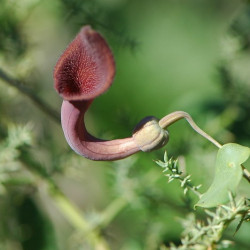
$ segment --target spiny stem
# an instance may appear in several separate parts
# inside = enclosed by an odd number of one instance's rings
[[[184,118],[190,125],[195,131],[205,138],[211,142],[216,146],[221,149],[222,145],[209,135],[200,128],[197,125],[193,120],[191,116],[187,113],[183,111],[176,111],[172,113],[171,113],[164,117],[159,121],[159,125],[163,128],[165,128],[169,126],[179,120]]]

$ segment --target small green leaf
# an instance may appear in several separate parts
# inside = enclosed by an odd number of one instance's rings
[[[217,155],[216,164],[215,176],[213,181],[211,185],[207,191],[201,197],[201,198],[195,206],[206,207],[213,207],[225,203],[229,201],[229,197],[228,193],[231,192],[235,194],[238,185],[242,177],[242,173],[241,164],[245,162],[249,158],[250,154],[250,148],[243,146],[238,144],[230,143],[222,146],[219,150]]]

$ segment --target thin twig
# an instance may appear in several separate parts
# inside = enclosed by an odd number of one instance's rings
[[[80,211],[61,191],[54,182],[52,183],[48,183],[47,178],[43,180],[49,184],[50,184],[50,191],[49,193],[56,205],[60,210],[60,211],[64,216],[71,224],[73,227],[83,234],[83,239],[91,245],[95,249],[108,250],[110,249],[106,241],[99,231],[95,229],[91,230],[91,226],[90,224],[84,217],[83,211]]]
[[[37,95],[36,95],[32,89],[28,87],[19,80],[16,79],[10,76],[4,71],[1,68],[0,70],[0,79],[1,79],[8,84],[15,88],[20,92],[26,96],[40,109],[45,113],[51,117],[55,122],[60,123],[60,115],[57,111],[52,108]]]
[[[187,113],[183,111],[176,111],[169,114],[164,117],[159,121],[159,125],[163,128],[165,128],[169,126],[179,120],[184,118],[185,119],[187,120],[190,125],[195,131],[208,140],[213,143],[213,144],[219,148],[223,147],[222,146],[221,144],[205,132],[194,122],[191,116]],[[243,172],[243,176],[249,183],[250,181],[250,174],[248,170],[242,165],[241,165]]]
[[[172,113],[171,113],[164,117],[159,121],[159,125],[163,128],[167,127],[179,120],[184,118],[185,119],[186,119],[192,128],[198,133],[211,142],[217,147],[221,149],[222,145],[209,135],[205,132],[199,127],[197,125],[193,120],[191,116],[187,113],[183,111],[176,111]]]
[[[243,175],[246,180],[250,183],[250,173],[242,164],[241,167],[243,171]]]

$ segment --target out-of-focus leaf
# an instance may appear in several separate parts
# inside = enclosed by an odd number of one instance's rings
[[[222,146],[219,150],[217,155],[216,164],[216,168],[215,177],[212,183],[207,192],[203,194],[201,198],[195,206],[206,207],[212,207],[228,202],[229,198],[228,192],[232,192],[234,194],[239,183],[242,177],[242,170],[240,165],[246,161],[249,157],[250,153],[250,148],[233,143],[229,143]]]
[[[54,230],[52,225],[50,221],[44,215],[35,202],[31,198],[27,196],[23,200],[17,208],[17,213],[21,236],[21,242],[23,249],[28,250],[34,250],[32,249],[41,250],[56,250],[58,249],[55,236]]]

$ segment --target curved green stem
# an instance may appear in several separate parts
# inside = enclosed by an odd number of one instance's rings
[[[209,135],[197,126],[197,125],[193,120],[191,116],[187,113],[183,111],[176,111],[172,113],[171,113],[164,117],[159,121],[159,125],[163,128],[165,128],[169,126],[179,120],[184,118],[190,125],[195,131],[208,140],[213,143],[216,147],[221,148],[222,146],[222,145]]]
[[[169,126],[179,120],[184,118],[190,125],[195,131],[208,140],[213,143],[216,147],[220,148],[223,146],[200,128],[193,120],[191,116],[187,113],[183,111],[176,111],[169,114],[162,118],[159,122],[160,127],[165,128]],[[250,184],[250,174],[248,170],[242,165],[241,165],[243,172],[243,176]]]

